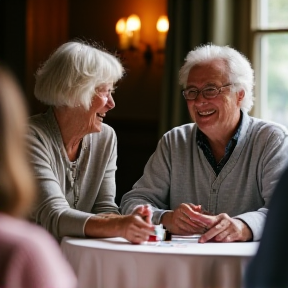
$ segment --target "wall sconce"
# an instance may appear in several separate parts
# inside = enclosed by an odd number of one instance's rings
[[[169,29],[169,24],[168,17],[166,16],[160,16],[158,19],[156,26],[156,28],[158,32],[158,50],[162,51],[165,49],[166,39],[167,33]]]
[[[116,32],[119,38],[119,50],[140,50],[139,47],[140,43],[145,45],[144,57],[147,63],[151,63],[153,56],[153,48],[152,50],[153,45],[150,43],[146,43],[140,40],[140,35],[141,23],[140,19],[137,15],[133,14],[126,18],[122,18],[117,21],[115,28]],[[167,16],[160,16],[156,24],[156,28],[158,32],[157,52],[163,52],[165,48],[166,39],[167,33],[169,29],[169,22]]]
[[[136,14],[132,14],[127,18],[128,19],[124,18],[119,19],[115,26],[116,32],[119,36],[119,47],[122,51],[123,50],[129,49],[134,50],[138,48],[140,40],[140,33],[141,23],[140,19]]]

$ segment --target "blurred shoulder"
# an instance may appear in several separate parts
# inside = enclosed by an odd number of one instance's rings
[[[44,287],[43,282],[48,287],[63,287],[68,288],[76,287],[76,278],[71,268],[63,256],[59,245],[53,237],[43,228],[25,220],[15,218],[5,214],[0,213],[0,266],[5,267],[6,271],[6,277],[8,282],[14,279],[19,282],[23,283],[23,287]]]
[[[51,247],[57,247],[57,243],[51,235],[43,228],[25,220],[15,218],[5,214],[0,213],[0,220],[1,224],[0,229],[0,242],[7,241],[11,247],[14,246],[22,247],[22,249],[33,249],[34,251],[38,249],[42,250],[42,247],[45,247],[46,244]]]

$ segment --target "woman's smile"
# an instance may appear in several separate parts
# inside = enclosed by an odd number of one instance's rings
[[[106,113],[96,113],[97,119],[102,122],[103,122],[103,119],[106,115]]]

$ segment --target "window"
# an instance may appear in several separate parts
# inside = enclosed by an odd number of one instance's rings
[[[277,122],[282,124],[288,127],[288,0],[252,0],[252,20],[253,50],[253,66],[255,70],[255,79],[256,83],[255,90],[255,105],[253,115],[260,118]]]

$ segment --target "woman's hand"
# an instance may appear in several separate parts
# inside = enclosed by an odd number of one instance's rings
[[[149,237],[149,235],[154,234],[154,226],[144,221],[142,217],[139,215],[128,215],[120,218],[119,219],[119,224],[120,236],[135,244],[140,244],[141,242],[148,241]]]
[[[134,215],[139,215],[143,220],[149,224],[151,224],[152,215],[153,215],[152,209],[150,204],[146,204],[144,205],[137,205],[133,210],[131,214]]]
[[[138,244],[145,241],[149,240],[149,235],[153,235],[155,230],[154,226],[149,223],[145,222],[140,215],[128,215],[106,214],[100,214],[92,216],[88,219],[84,228],[84,232],[86,236],[99,238],[122,237],[133,243]]]

